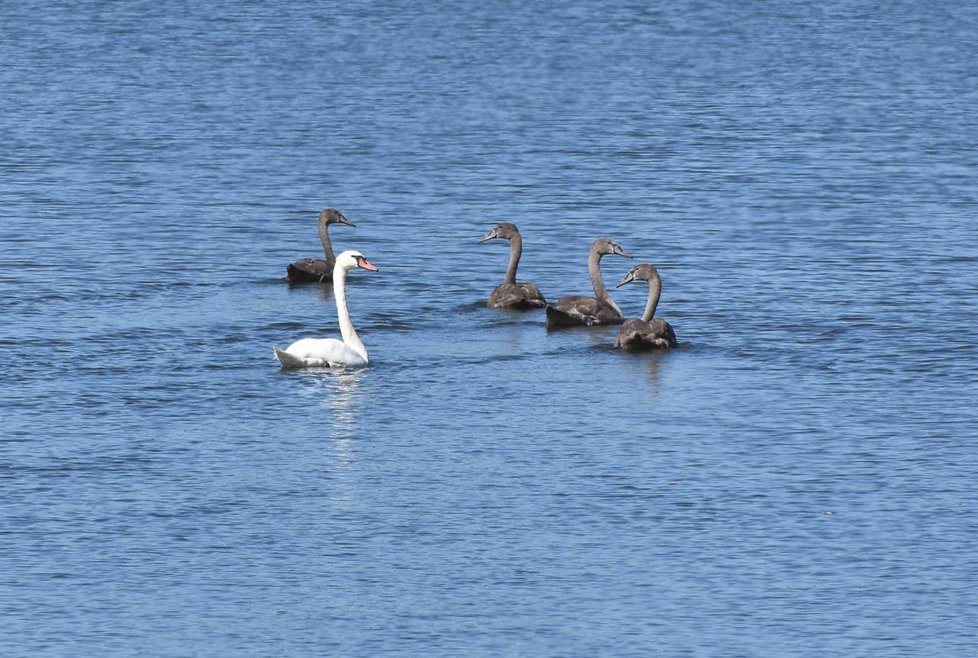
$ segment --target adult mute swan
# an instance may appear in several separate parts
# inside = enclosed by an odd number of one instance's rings
[[[509,223],[500,223],[481,239],[480,244],[498,238],[507,239],[510,243],[510,256],[508,268],[503,282],[492,291],[487,304],[489,308],[501,308],[523,310],[546,307],[546,301],[535,284],[527,282],[517,283],[516,274],[522,251],[522,238],[515,224]]]
[[[623,319],[621,310],[611,298],[602,280],[600,269],[600,261],[603,255],[612,254],[632,258],[617,242],[608,238],[600,238],[593,243],[588,256],[588,269],[595,296],[566,296],[559,299],[554,303],[546,306],[547,328],[551,329],[570,326],[620,324]]]
[[[363,366],[368,363],[368,355],[364,345],[359,338],[351,321],[346,302],[345,283],[347,272],[355,267],[377,272],[378,268],[368,261],[359,251],[347,250],[338,255],[333,271],[333,287],[342,339],[326,338],[322,339],[306,338],[294,342],[285,351],[274,346],[274,354],[283,369],[292,369],[308,367]]]
[[[641,319],[629,319],[621,327],[614,343],[615,348],[630,350],[645,350],[676,347],[678,343],[673,328],[665,320],[653,318],[661,293],[661,276],[652,264],[640,264],[633,267],[615,287],[619,287],[633,281],[647,281],[649,285],[649,294],[645,311]]]
[[[304,258],[287,265],[287,280],[294,283],[328,281],[332,278],[335,260],[328,233],[328,226],[332,224],[342,224],[355,227],[338,209],[324,209],[319,215],[317,226],[321,242],[324,250],[325,258]]]

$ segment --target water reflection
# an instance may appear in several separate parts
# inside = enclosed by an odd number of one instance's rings
[[[320,284],[316,284],[321,288],[319,294],[321,299],[325,301],[331,301],[333,297],[333,290],[332,283],[324,283]],[[335,313],[335,307],[334,310]]]
[[[599,325],[592,327],[584,327],[589,333],[590,342],[596,347],[610,348],[613,344],[619,330],[618,326]]]
[[[650,390],[654,395],[658,396],[661,391],[662,368],[663,360],[669,355],[669,350],[655,350],[642,355],[646,360],[646,380],[650,386]]]
[[[333,426],[333,436],[336,441],[349,442],[356,430],[359,405],[361,381],[365,370],[358,368],[356,369],[339,369],[332,372],[333,376],[326,378],[329,395],[326,402],[332,413],[330,418]]]
[[[330,436],[337,440],[348,440],[355,434],[359,407],[361,381],[365,371],[360,368],[351,369],[337,368],[306,368],[289,373],[305,378],[308,383],[305,394],[320,401],[329,411],[327,418],[331,426]]]
[[[644,351],[629,351],[614,349],[617,357],[629,364],[637,366],[641,360],[645,374],[645,380],[649,385],[648,390],[652,395],[657,396],[661,393],[661,388],[665,361],[675,352],[667,349],[659,349]]]
[[[308,394],[314,397],[324,411],[320,414],[325,422],[320,434],[323,438],[320,449],[324,458],[323,469],[316,481],[316,486],[320,491],[327,492],[334,509],[347,510],[356,498],[358,477],[357,473],[360,456],[356,440],[356,434],[362,408],[361,384],[365,370],[359,369],[308,369],[303,371],[310,383]]]
[[[325,282],[321,283],[311,282],[296,282],[285,279],[286,285],[290,291],[299,292],[312,290],[318,288],[319,295],[322,299],[327,300],[332,299],[332,282]],[[283,279],[277,279],[278,282]]]

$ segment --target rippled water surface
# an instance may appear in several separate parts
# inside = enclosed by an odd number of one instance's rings
[[[893,3],[504,2],[473,3],[13,3],[0,10],[0,293],[2,297],[0,396],[0,650],[4,655],[291,656],[627,655],[698,656],[971,656],[978,644],[976,483],[978,479],[978,191],[978,9],[969,2]],[[665,283],[658,315],[673,323],[681,346],[669,353],[623,354],[611,349],[616,327],[546,332],[542,312],[510,313],[483,306],[506,268],[506,244],[477,240],[500,220],[518,223],[526,243],[519,278],[536,282],[548,298],[587,293],[586,252],[595,237],[614,236],[637,260],[605,257],[605,280],[613,285],[635,261],[655,263]],[[361,249],[381,270],[350,273],[350,310],[372,360],[365,370],[281,372],[270,349],[301,337],[339,335],[330,287],[286,284],[285,264],[319,252],[315,216],[324,207],[339,207],[358,227],[333,227],[334,246]],[[628,317],[641,315],[646,292],[635,284],[612,292]]]

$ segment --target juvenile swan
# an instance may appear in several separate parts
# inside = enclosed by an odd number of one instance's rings
[[[547,322],[548,329],[570,326],[620,324],[623,318],[621,310],[611,298],[603,283],[600,271],[600,260],[603,255],[612,254],[630,258],[632,257],[616,242],[608,238],[600,238],[593,243],[588,256],[588,269],[595,296],[569,296],[563,297],[553,304],[546,306]]]
[[[614,343],[615,348],[627,350],[646,350],[677,347],[677,340],[673,329],[665,320],[653,318],[661,293],[661,276],[652,264],[640,264],[633,267],[617,285],[619,287],[633,281],[647,281],[649,285],[649,294],[645,311],[641,319],[629,319],[621,327]]]
[[[517,283],[516,274],[522,251],[522,238],[515,224],[509,223],[500,223],[486,234],[480,241],[480,244],[499,237],[510,241],[510,256],[508,268],[503,282],[492,291],[487,304],[489,308],[501,308],[523,310],[546,307],[545,299],[535,284],[527,282]]]
[[[345,284],[347,272],[355,267],[377,272],[377,267],[372,264],[358,251],[348,250],[341,253],[337,259],[333,272],[333,287],[342,341],[332,338],[317,339],[311,338],[301,339],[293,343],[285,350],[274,347],[274,353],[283,369],[292,369],[309,367],[360,366],[368,365],[368,355],[352,324],[346,303]]]
[[[319,235],[323,246],[325,259],[311,258],[304,258],[292,263],[287,266],[287,280],[294,283],[309,282],[320,282],[329,281],[332,277],[335,260],[328,233],[328,225],[333,224],[342,224],[355,227],[338,209],[325,209],[319,215],[317,226]]]

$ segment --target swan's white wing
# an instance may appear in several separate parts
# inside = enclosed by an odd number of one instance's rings
[[[341,341],[333,338],[319,339],[306,338],[297,341],[290,345],[284,352],[287,356],[283,359],[277,350],[276,355],[279,359],[281,365],[286,368],[305,367],[325,367],[343,365],[355,366],[366,365],[367,361],[363,356]]]

